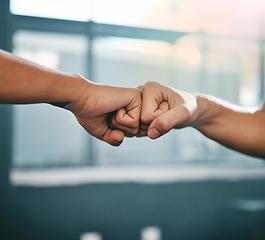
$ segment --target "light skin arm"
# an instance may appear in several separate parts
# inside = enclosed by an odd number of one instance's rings
[[[173,89],[156,82],[148,82],[142,88],[142,105],[141,120],[143,123],[138,135],[141,136],[147,134],[150,138],[155,139],[165,134],[173,128],[177,129],[189,126],[194,127],[206,136],[234,150],[250,155],[258,157],[265,158],[265,106],[260,110],[253,112],[245,111],[214,97],[201,94],[193,94]],[[164,106],[161,108],[161,103]]]
[[[246,154],[262,158],[265,158],[265,110],[264,106],[260,110],[253,112],[250,111],[237,109],[235,106],[224,103],[220,100],[203,95],[197,95],[197,101],[198,105],[197,116],[193,123],[193,126],[205,135],[210,138],[230,148]]]
[[[28,104],[31,103],[50,103],[56,106],[70,110],[75,116],[83,128],[90,134],[112,145],[119,146],[124,138],[124,132],[119,129],[111,129],[109,121],[113,116],[125,127],[129,134],[136,134],[138,131],[139,120],[141,105],[141,96],[138,89],[122,88],[96,84],[84,78],[79,75],[66,73],[50,69],[15,56],[6,52],[0,50],[0,103]]]

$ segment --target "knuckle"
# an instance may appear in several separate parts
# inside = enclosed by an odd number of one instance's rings
[[[155,81],[148,81],[144,86],[144,88],[149,89],[157,89],[158,88],[159,89],[164,86],[164,85],[159,82]]]
[[[113,121],[115,121],[117,123],[121,124],[123,121],[123,119],[121,115],[118,114],[117,113],[113,119]]]
[[[141,93],[140,89],[136,88],[134,90],[136,95],[139,97],[141,97]]]
[[[140,125],[140,129],[146,131],[148,129],[149,125],[150,124],[146,124],[142,123]]]
[[[127,132],[134,136],[138,134],[139,128],[133,128],[135,129],[131,129]]]
[[[112,129],[117,128],[119,127],[119,126],[115,118],[116,117],[112,117],[110,124],[111,128],[114,128]]]
[[[127,132],[130,134],[134,136],[138,133],[138,128],[134,128],[136,129],[131,129]]]
[[[147,81],[144,86],[145,87],[152,87],[158,84],[156,83],[158,82],[152,81]]]
[[[141,122],[145,124],[149,124],[153,119],[153,118],[152,114],[146,113],[142,113],[141,118]]]
[[[134,102],[137,102],[140,98],[141,100],[141,93],[140,89],[136,88],[132,88],[131,91],[131,93],[134,99]]]
[[[139,126],[139,120],[134,120],[131,125],[133,128],[137,129]]]
[[[161,118],[158,118],[157,121],[157,125],[160,130],[164,133],[169,131],[170,129],[170,127],[168,123]]]
[[[111,124],[115,125],[116,124],[116,120],[114,116],[112,116],[111,119]]]
[[[136,137],[137,136],[138,137],[142,137],[147,136],[147,131],[141,130],[137,133]]]
[[[139,124],[139,120],[135,119],[121,118],[116,118],[116,126],[122,126],[130,128],[138,128]]]

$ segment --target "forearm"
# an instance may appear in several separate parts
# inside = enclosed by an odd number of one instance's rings
[[[239,109],[218,99],[204,95],[198,95],[197,100],[198,108],[194,114],[195,118],[193,126],[205,135],[210,138],[230,148],[249,155],[265,158],[265,111],[263,110],[252,112]]]
[[[141,95],[139,90],[135,89],[106,86],[93,83],[76,74],[69,74],[50,69],[20,58],[0,50],[0,103],[50,103],[57,106],[66,108],[73,113],[82,127],[90,134],[114,146],[120,146],[125,134],[134,136],[138,131],[141,106]],[[115,126],[113,129],[110,125]]]
[[[88,82],[77,75],[65,73],[50,69],[20,58],[0,50],[0,103],[37,103],[46,102],[58,104],[66,104],[78,100],[86,87]]]

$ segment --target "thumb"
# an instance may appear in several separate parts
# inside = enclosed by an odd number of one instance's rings
[[[124,132],[120,130],[115,129],[115,130],[108,129],[104,134],[102,138],[100,139],[110,144],[111,145],[115,146],[119,146],[122,142],[124,138]]]
[[[189,112],[186,108],[181,105],[179,105],[161,114],[154,119],[150,125],[148,129],[147,134],[149,138],[154,139],[158,138],[168,132],[173,128],[183,124],[188,121],[190,117],[190,113]]]

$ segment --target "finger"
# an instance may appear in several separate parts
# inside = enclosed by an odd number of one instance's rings
[[[168,102],[165,101],[160,104],[159,105],[157,111],[156,109],[156,114],[154,115],[158,115],[157,116],[169,110],[169,106]],[[141,123],[140,126],[141,129],[143,130],[147,130],[150,124]]]
[[[149,112],[149,117],[147,121],[145,122],[149,122],[149,124],[143,123],[142,122],[141,127],[143,127],[144,130],[147,130],[148,127],[153,120],[158,116],[163,113],[164,113],[169,110],[169,106],[168,102],[164,101],[159,104],[157,109],[152,113]],[[144,118],[146,117],[144,117],[145,116],[141,117],[141,122],[143,117]]]
[[[147,131],[146,130],[148,129],[149,125],[150,124],[146,124],[142,123],[140,125],[140,129],[143,130]]]
[[[153,115],[154,119],[161,114],[164,113],[169,110],[169,106],[168,102],[164,101],[163,102],[159,104],[158,108],[154,113]],[[149,125],[150,127],[150,124]]]
[[[141,122],[146,123],[144,124],[149,124],[160,114],[162,110],[160,109],[159,110],[159,105],[164,101],[162,91],[160,85],[160,84],[153,82],[147,82],[144,86],[142,90],[142,101],[141,118]],[[162,109],[166,106],[163,103],[162,108]]]
[[[170,106],[169,108],[169,105],[167,101],[163,101],[163,102],[159,104],[158,110],[162,111],[160,112],[163,113],[169,110]]]
[[[123,120],[122,124],[128,126],[128,127],[137,128],[139,127],[140,117],[142,103],[141,105],[141,91],[140,93],[139,89],[134,89],[134,97],[130,102],[125,108],[127,112],[126,113],[122,119]],[[117,119],[118,123],[120,123],[119,118],[120,117],[122,116],[122,111],[120,109],[117,113]],[[119,115],[120,113],[121,115]]]
[[[157,108],[155,115],[153,116],[156,116],[157,114],[157,116],[169,110],[169,106],[168,102],[163,102],[159,104],[158,109]],[[141,123],[140,126],[141,129],[143,130],[147,130],[150,124]]]
[[[124,138],[124,132],[120,130],[114,129],[116,130],[108,129],[105,133],[102,138],[102,140],[110,144],[111,145],[115,146],[119,146],[122,142]]]
[[[139,124],[139,117],[140,113],[137,118],[136,116],[138,114],[133,113],[134,110],[132,110],[129,112],[127,112],[125,108],[120,108],[116,113],[115,117],[118,124],[128,128],[138,128]]]
[[[132,138],[135,136],[137,135],[135,134],[131,134],[127,132],[125,132],[125,137]]]
[[[112,116],[109,126],[110,126],[110,128],[114,129],[118,129],[123,131],[129,134],[129,135],[133,135],[133,136],[137,134],[139,127],[138,129],[138,125],[136,128],[131,128],[124,125],[122,125],[117,122],[116,115]]]
[[[99,86],[102,90],[99,107],[97,109],[99,113],[96,114],[108,114],[114,111],[117,115],[119,120],[119,124],[129,127],[134,127],[134,128],[138,127],[141,109],[141,94],[138,88],[120,88],[109,86]]]
[[[138,133],[139,127],[141,108],[141,94],[139,90],[140,89],[128,89],[128,94],[132,94],[133,96],[127,106],[118,109],[115,115],[115,119],[111,121],[113,125],[121,130],[123,130],[129,137],[134,136]]]
[[[142,137],[147,136],[147,131],[145,130],[140,129],[136,136],[137,137]]]
[[[149,127],[147,132],[148,136],[152,139],[155,139],[163,135],[168,132],[173,128],[186,122],[187,122],[190,117],[190,114],[188,110],[184,107],[180,105],[179,105],[175,107],[158,116],[158,117],[153,120]]]

